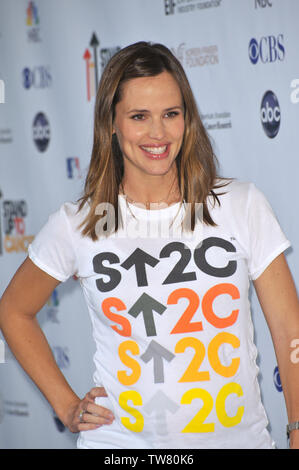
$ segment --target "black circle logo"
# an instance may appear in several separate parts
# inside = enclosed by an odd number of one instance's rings
[[[264,95],[262,99],[260,113],[262,125],[264,130],[266,134],[269,138],[274,138],[278,133],[280,127],[281,115],[280,108],[278,100],[276,96],[272,91],[268,90]]]
[[[24,68],[22,73],[23,75],[23,85],[26,89],[30,89],[33,83],[33,75],[30,69],[28,68]]]
[[[33,139],[35,143],[37,148],[40,152],[45,152],[49,144],[50,138],[50,129],[49,122],[45,114],[41,112],[39,112],[35,117],[33,123]]]
[[[257,40],[254,38],[253,37],[250,41],[249,45],[248,50],[249,57],[252,63],[255,64],[257,63],[259,56],[259,46]]]
[[[279,371],[278,367],[277,365],[274,369],[273,374],[273,379],[275,387],[278,390],[276,391],[282,392],[282,386]]]

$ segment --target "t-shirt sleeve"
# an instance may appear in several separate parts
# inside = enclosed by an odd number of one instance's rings
[[[247,217],[248,225],[249,247],[250,256],[248,264],[249,278],[255,281],[263,272],[273,260],[287,248],[292,245],[285,235],[270,204],[262,192],[252,183],[250,182]]]
[[[72,239],[71,228],[66,214],[64,204],[58,211],[50,215],[47,222],[36,236],[28,248],[28,256],[38,267],[53,277],[62,282],[66,281],[68,278],[77,273],[77,261]]]

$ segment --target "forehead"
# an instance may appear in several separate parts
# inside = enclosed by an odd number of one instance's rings
[[[121,99],[119,103],[123,106],[139,105],[147,105],[160,104],[161,106],[167,103],[169,106],[178,106],[182,104],[182,97],[179,85],[173,76],[167,72],[162,72],[161,74],[151,77],[144,77],[131,79],[125,83],[122,88]]]

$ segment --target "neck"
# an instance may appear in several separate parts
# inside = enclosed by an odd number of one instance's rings
[[[145,186],[143,181],[139,182],[134,181],[134,185],[130,185],[126,179],[123,180],[120,185],[120,192],[127,197],[128,202],[133,203],[140,203],[144,205],[147,209],[151,208],[148,206],[161,203],[172,204],[181,200],[179,188],[177,179],[176,175],[172,175],[172,177],[167,179],[165,183],[160,181],[155,184],[153,182],[148,190],[148,192]]]

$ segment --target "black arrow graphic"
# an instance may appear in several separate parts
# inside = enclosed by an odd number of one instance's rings
[[[94,32],[90,41],[90,45],[93,49],[94,60],[95,68],[95,73],[96,91],[98,87],[98,65],[97,52],[97,48],[99,45],[99,41],[95,33]]]
[[[153,257],[141,249],[137,248],[121,265],[124,269],[128,270],[135,265],[135,268],[137,280],[137,286],[148,286],[148,283],[146,273],[145,265],[147,264],[152,267],[156,266],[159,260]]]
[[[143,293],[135,303],[127,312],[136,319],[141,312],[143,315],[144,322],[147,336],[157,336],[155,325],[153,311],[154,311],[161,315],[163,314],[167,307],[162,304],[150,296],[145,293]]]
[[[170,363],[174,359],[175,355],[155,341],[153,339],[149,345],[147,349],[140,357],[143,361],[143,362],[147,363],[153,359],[154,371],[154,383],[164,383],[164,374],[163,359]]]

